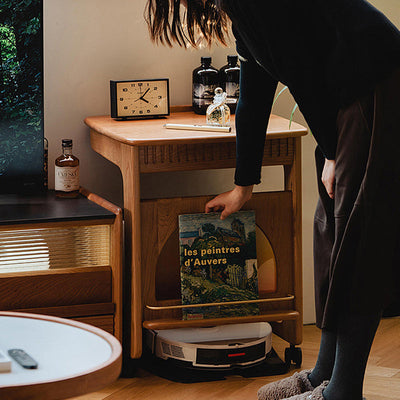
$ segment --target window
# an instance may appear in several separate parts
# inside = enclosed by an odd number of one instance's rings
[[[26,0],[22,1],[4,0],[0,4],[0,192],[13,192],[16,185],[41,185],[43,165],[43,50],[42,17],[42,0]]]

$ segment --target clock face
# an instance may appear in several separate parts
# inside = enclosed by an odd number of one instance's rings
[[[119,82],[111,81],[111,87],[115,92],[113,96],[115,103],[112,108],[116,114],[111,117],[126,118],[130,117],[132,118],[151,117],[165,115],[169,115],[169,88],[167,79],[162,79],[158,80],[129,81]]]

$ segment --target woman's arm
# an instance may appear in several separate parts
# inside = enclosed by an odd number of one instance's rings
[[[236,161],[235,184],[241,186],[246,186],[260,183],[261,179],[261,170],[267,127],[271,111],[273,101],[277,86],[277,81],[273,78],[251,57],[247,54],[246,61],[241,61],[240,84],[240,95],[235,117],[236,129]]]
[[[333,199],[334,198],[335,186],[335,160],[331,160],[325,159],[325,162],[323,170],[321,179],[324,185],[326,190],[329,197]]]
[[[241,186],[235,185],[235,188],[232,190],[221,194],[217,196],[207,203],[205,207],[205,212],[217,212],[221,211],[221,215],[220,219],[223,220],[233,213],[240,210],[246,202],[250,199],[252,195],[253,185],[247,186]]]
[[[277,81],[270,76],[268,72],[259,65],[244,46],[242,42],[237,40],[237,49],[241,60],[240,83],[240,95],[235,117],[236,129],[236,155],[235,188],[216,197],[206,204],[205,212],[222,211],[220,219],[224,219],[234,212],[239,211],[242,207],[251,197],[254,184],[260,183],[261,171],[266,132],[277,85]]]
[[[390,21],[381,12],[368,2],[364,0],[337,0],[333,1],[321,0],[316,0],[316,5],[320,10],[328,22],[329,21],[337,30],[344,32],[359,32],[368,27],[384,24],[392,25]]]

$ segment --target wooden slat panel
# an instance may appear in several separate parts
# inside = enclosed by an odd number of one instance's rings
[[[82,267],[110,265],[110,225],[95,225],[91,226],[76,226],[40,229],[0,230],[0,273],[10,272],[67,268],[78,265]]]
[[[0,310],[10,310],[26,308],[48,307],[68,305],[99,303],[112,302],[111,267],[95,267],[87,270],[71,271],[67,270],[53,274],[23,275],[0,277]]]

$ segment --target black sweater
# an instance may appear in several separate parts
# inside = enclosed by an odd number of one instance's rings
[[[372,90],[377,83],[400,66],[400,33],[388,19],[365,0],[225,0],[224,7],[232,22],[238,53],[241,57],[241,76],[240,97],[236,113],[237,147],[237,162],[235,176],[235,184],[242,186],[260,183],[260,176],[265,134],[278,81],[288,86],[324,155],[329,159],[335,159],[337,138],[336,121],[338,110]]]

